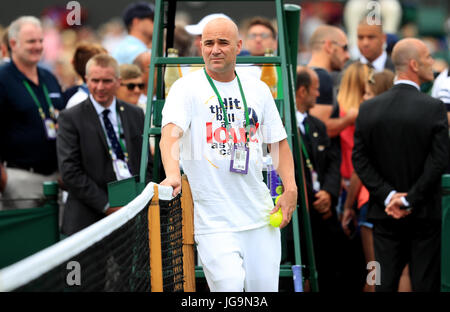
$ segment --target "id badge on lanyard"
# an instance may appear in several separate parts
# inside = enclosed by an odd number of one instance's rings
[[[43,90],[47,103],[50,115],[50,118],[45,115],[44,111],[40,102],[30,85],[26,80],[23,80],[23,83],[36,105],[42,120],[46,134],[47,140],[56,140],[57,133],[56,132],[56,126],[55,121],[57,117],[53,105],[49,96],[48,90],[45,84],[46,83],[42,83]]]
[[[242,100],[244,104],[244,112],[246,120],[246,143],[232,143],[231,157],[230,164],[230,172],[242,174],[247,174],[249,165],[249,156],[248,131],[247,127],[250,124],[249,119],[248,109],[245,97],[240,80],[236,72],[235,73],[237,79]],[[225,121],[228,136],[230,130],[230,126],[227,115],[227,112],[220,95],[214,83],[207,73],[204,67],[204,72],[208,81],[215,93],[220,104],[224,118],[224,123]],[[230,138],[232,141],[233,139],[231,136]]]
[[[319,181],[317,172],[315,170],[311,170],[311,176],[313,189],[316,193],[320,191],[321,187],[320,188],[320,183]]]
[[[51,118],[45,118],[44,121],[44,127],[46,131],[46,133],[47,139],[52,140],[56,140],[57,135],[56,130],[56,126],[54,120]]]
[[[247,174],[248,172],[249,158],[249,149],[248,144],[244,144],[240,143],[241,144],[233,144],[231,153],[230,170],[232,172],[243,174]]]
[[[115,158],[117,159],[113,159],[113,165],[117,180],[121,180],[129,178],[132,176],[129,169],[127,163],[123,160],[119,159]]]

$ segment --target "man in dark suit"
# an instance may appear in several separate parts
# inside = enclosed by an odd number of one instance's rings
[[[338,149],[334,147],[331,150],[330,139],[327,134],[325,124],[319,119],[313,116],[308,113],[309,109],[313,107],[319,94],[319,81],[318,76],[315,71],[309,68],[303,68],[298,72],[296,98],[297,112],[297,119],[304,147],[302,145],[303,157],[307,166],[305,169],[305,173],[309,199],[315,211],[321,214],[330,215],[339,194],[340,184],[340,154]]]
[[[357,42],[358,48],[361,54],[359,60],[363,63],[374,69],[375,71],[380,72],[386,69],[393,71],[395,70],[393,62],[385,50],[386,34],[384,33],[382,24],[375,24],[371,22],[370,18],[364,17],[360,22],[357,29]]]
[[[368,218],[374,225],[373,233],[375,258],[380,265],[381,273],[381,284],[376,286],[376,291],[396,291],[401,273],[405,265],[409,263],[413,291],[439,291],[440,281],[441,204],[440,179],[448,161],[448,136],[447,117],[443,103],[420,92],[419,84],[433,80],[432,64],[433,60],[425,44],[418,39],[402,39],[393,49],[392,58],[396,69],[397,79],[393,88],[381,95],[363,103],[360,109],[356,124],[353,155],[353,162],[355,170],[370,193]]]
[[[319,79],[317,74],[313,69],[305,67],[300,69],[297,75],[296,103],[297,109],[296,117],[302,141],[301,147],[305,179],[311,224],[315,257],[318,273],[320,291],[334,291],[339,284],[342,289],[349,289],[352,285],[351,279],[348,274],[349,262],[344,258],[349,252],[350,245],[337,219],[336,206],[340,190],[340,169],[341,155],[338,146],[332,144],[327,132],[325,124],[319,119],[310,115],[308,111],[315,105],[319,92]],[[356,267],[352,267],[353,273]]]
[[[345,70],[354,62],[359,61],[364,64],[366,64],[376,72],[381,72],[385,69],[395,71],[394,65],[385,48],[387,35],[383,31],[383,27],[382,23],[376,25],[371,19],[371,17],[365,16],[360,21],[357,27],[357,44],[360,55],[358,59],[348,61],[345,65],[344,70],[340,71],[333,71],[332,73],[334,89],[337,94]]]
[[[63,233],[70,235],[92,224],[118,209],[109,207],[107,189],[107,183],[129,177],[139,173],[144,123],[144,114],[142,109],[130,104],[117,100],[115,94],[120,85],[118,64],[112,57],[106,54],[100,54],[90,59],[86,66],[86,79],[90,94],[88,99],[76,106],[61,113],[59,117],[59,127],[57,141],[58,162],[63,182],[69,193],[64,213],[62,229]]]

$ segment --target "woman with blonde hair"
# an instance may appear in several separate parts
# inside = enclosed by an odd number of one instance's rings
[[[360,227],[362,244],[365,257],[367,263],[375,260],[373,245],[372,231],[373,225],[367,221],[367,214],[369,194],[367,190],[362,184],[358,176],[353,172],[350,181],[349,191],[344,206],[344,214],[342,220],[342,224],[345,233],[349,233],[349,224],[356,221],[355,212],[353,208],[356,198],[359,193],[358,202],[359,213],[358,222]],[[363,96],[364,101],[368,100],[390,89],[393,85],[395,76],[393,72],[385,69],[381,72],[376,72],[370,71],[367,79],[365,82],[365,92]],[[404,269],[401,276],[398,291],[405,292],[411,291],[411,284],[409,276],[408,264]],[[365,292],[374,292],[374,285],[366,284],[364,288]]]
[[[359,108],[364,99],[363,98],[365,92],[366,82],[369,75],[369,67],[361,62],[353,62],[344,72],[337,97],[339,107],[340,117],[344,116],[351,110],[359,110]],[[351,155],[354,143],[353,140],[355,128],[354,124],[346,127],[340,132],[341,154],[342,158],[341,163],[341,171],[342,183],[344,191],[348,191],[348,187],[353,170]]]

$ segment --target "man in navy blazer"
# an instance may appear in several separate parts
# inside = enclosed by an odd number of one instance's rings
[[[413,291],[439,291],[440,281],[441,203],[440,180],[448,162],[448,132],[447,117],[444,105],[441,101],[420,92],[420,84],[433,80],[432,64],[433,60],[425,44],[418,39],[408,38],[398,42],[393,50],[392,57],[396,70],[396,79],[394,87],[388,91],[362,104],[357,118],[352,159],[355,170],[370,193],[368,218],[374,225],[373,233],[375,258],[380,264],[381,274],[381,284],[376,286],[376,291],[396,291],[401,273],[405,265],[409,263]]]
[[[96,222],[117,209],[109,207],[107,188],[107,183],[139,174],[144,124],[144,114],[141,108],[118,100],[115,96],[116,92],[120,85],[118,65],[114,58],[106,54],[100,54],[90,59],[86,66],[86,77],[90,95],[88,99],[76,106],[62,112],[59,117],[59,127],[57,141],[58,162],[63,182],[69,194],[64,212],[62,230],[64,234],[70,235]],[[151,171],[151,158],[147,172]]]

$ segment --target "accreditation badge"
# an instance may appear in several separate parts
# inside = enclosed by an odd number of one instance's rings
[[[114,170],[116,174],[117,180],[121,180],[129,178],[132,176],[126,162],[120,159],[115,159],[114,158],[113,163]]]
[[[46,131],[47,139],[51,140],[55,140],[57,135],[56,132],[56,126],[54,120],[50,118],[46,118],[44,121],[44,127]]]
[[[232,150],[231,151],[230,172],[233,172],[243,174],[247,174],[248,172],[249,156],[249,149],[248,144],[233,144]]]
[[[319,192],[321,187],[320,188],[320,183],[319,181],[317,172],[315,170],[311,170],[312,185],[313,187],[314,192]]]

